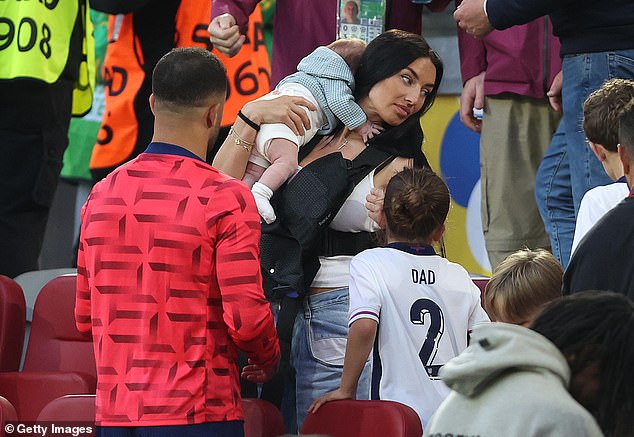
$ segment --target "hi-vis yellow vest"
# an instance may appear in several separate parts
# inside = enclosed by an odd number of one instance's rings
[[[78,78],[73,89],[73,115],[83,115],[90,110],[95,82],[95,67],[93,29],[86,0],[1,0],[0,5],[0,67],[0,79],[33,78],[51,84],[59,79],[68,62],[71,37],[78,13],[83,25],[82,54]]]

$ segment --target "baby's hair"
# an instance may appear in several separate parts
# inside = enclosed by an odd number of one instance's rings
[[[429,168],[406,168],[391,178],[386,189],[383,209],[386,219],[388,231],[394,237],[398,237],[408,242],[429,243],[433,232],[446,221],[450,205],[450,196],[448,188],[444,181]]]
[[[543,249],[522,249],[510,255],[499,264],[485,287],[484,308],[492,320],[510,323],[521,324],[529,322],[540,312],[544,305],[561,296],[563,269],[561,265],[550,252]]]
[[[591,93],[584,103],[583,110],[584,115],[583,122],[583,128],[587,138],[594,143],[602,145],[607,150],[613,152],[617,152],[617,146],[619,142],[619,120],[624,110],[628,104],[634,97],[634,81],[620,78],[615,78],[607,81],[598,89]]]
[[[367,44],[362,40],[358,38],[350,38],[346,39],[338,39],[326,46],[342,57],[353,73],[355,73],[358,67]]]

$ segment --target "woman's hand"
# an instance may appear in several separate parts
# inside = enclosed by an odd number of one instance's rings
[[[340,388],[336,390],[328,393],[314,400],[310,406],[308,410],[309,413],[316,413],[321,406],[326,403],[332,401],[336,400],[351,399],[355,399],[354,394],[347,393],[343,391]]]
[[[366,201],[365,206],[368,211],[368,216],[378,224],[381,229],[385,229],[385,217],[383,213],[383,207],[385,194],[384,190],[375,187],[371,189],[370,193],[366,197]]]
[[[310,129],[311,126],[309,118],[304,108],[312,111],[318,109],[310,101],[304,98],[295,96],[286,96],[280,95],[280,97],[268,100],[258,100],[247,103],[242,109],[242,113],[251,120],[257,124],[280,123],[287,125],[296,135],[303,135],[306,129]]]

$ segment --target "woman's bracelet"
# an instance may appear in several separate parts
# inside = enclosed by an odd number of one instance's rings
[[[241,110],[238,113],[238,117],[251,127],[257,132],[260,130],[260,126],[256,123],[243,114]]]
[[[256,143],[246,141],[243,139],[237,134],[232,126],[229,131],[229,135],[233,137],[233,140],[236,145],[241,147],[245,149],[249,154],[255,144]]]

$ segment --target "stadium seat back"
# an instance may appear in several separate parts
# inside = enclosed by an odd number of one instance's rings
[[[27,348],[23,371],[65,371],[82,373],[96,381],[96,370],[92,340],[89,334],[79,332],[76,327],[74,314],[76,281],[76,275],[63,275],[55,278],[46,283],[38,295],[34,305],[33,318]]]
[[[353,436],[376,437],[422,437],[422,426],[417,413],[410,407],[397,402],[380,400],[340,400],[326,403],[314,414],[309,414],[302,425],[301,434],[324,434],[333,437],[348,437]]]
[[[55,399],[48,403],[41,411],[37,420],[39,422],[52,422],[56,423],[67,422],[72,422],[86,424],[86,426],[94,425],[95,419],[95,395],[66,395]]]
[[[24,295],[22,289],[19,284],[12,279],[4,275],[0,275],[0,372],[13,371],[18,371],[23,348],[26,325],[26,304]]]
[[[285,429],[283,419],[279,410],[271,403],[260,399],[244,398],[243,401],[245,437],[275,437],[285,434]]]

